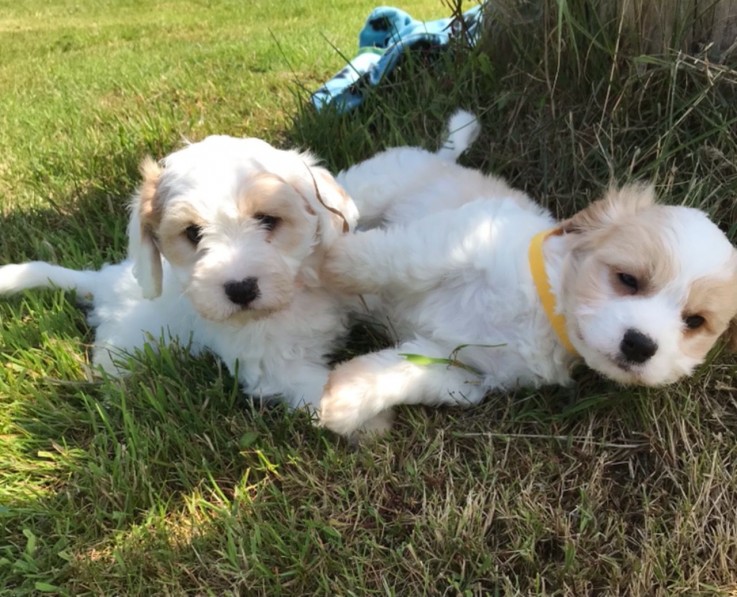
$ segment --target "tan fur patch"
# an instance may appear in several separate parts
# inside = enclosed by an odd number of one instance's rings
[[[737,273],[728,278],[705,278],[695,281],[692,285],[683,312],[684,316],[697,315],[704,317],[705,321],[701,327],[691,330],[685,329],[681,343],[681,348],[684,353],[700,358],[705,355],[719,336],[730,328],[734,328],[737,311]]]
[[[268,233],[270,242],[281,248],[285,253],[289,253],[305,242],[305,234],[311,233],[308,215],[313,215],[308,210],[309,206],[304,198],[294,187],[278,176],[268,173],[264,173],[257,176],[244,188],[239,198],[238,208],[240,217],[246,219],[252,219],[260,215],[272,216],[279,220],[274,230]]]
[[[564,232],[578,232],[597,229],[608,226],[621,219],[639,213],[655,204],[654,188],[649,185],[630,184],[618,189],[613,187],[609,188],[604,197],[592,203],[569,219],[563,222],[561,226]]]
[[[678,264],[657,231],[665,220],[660,209],[655,208],[622,226],[617,227],[612,233],[604,238],[597,251],[599,258],[608,266],[612,280],[613,287],[618,294],[632,294],[629,288],[620,281],[619,274],[626,274],[634,277],[637,281],[637,295],[648,296],[659,291],[677,276],[679,268]]]
[[[333,225],[337,230],[345,234],[350,231],[350,227],[348,221],[343,212],[349,209],[352,202],[352,200],[343,188],[336,182],[334,178],[324,171],[318,169],[313,170],[316,180],[320,182],[320,186],[329,186],[332,192],[330,195],[338,199],[337,205],[328,205],[323,202],[323,207],[329,211],[332,215]],[[324,201],[318,194],[318,201]]]
[[[171,264],[182,266],[192,262],[195,257],[196,249],[192,243],[185,235],[186,228],[192,225],[200,225],[205,224],[197,211],[190,203],[180,203],[174,208],[167,209],[160,217],[157,231],[158,241],[163,253]]]
[[[623,286],[618,278],[619,273],[636,277],[638,284],[637,294],[648,294],[655,292],[674,276],[674,266],[659,234],[653,234],[651,228],[660,226],[666,218],[654,201],[654,193],[652,186],[628,185],[620,189],[610,188],[603,198],[594,202],[560,225],[564,232],[573,234],[577,237],[573,247],[574,269],[577,273],[577,287],[585,300],[593,300],[614,293],[621,296],[633,294],[630,289]],[[607,287],[601,287],[600,268],[607,268]]]
[[[638,211],[631,213],[620,210],[611,202],[602,207],[608,212],[605,217],[598,209],[587,217],[585,227],[577,227],[579,237],[574,244],[573,253],[574,259],[580,262],[578,267],[579,285],[583,283],[598,293],[609,295],[612,291],[619,296],[632,295],[649,296],[658,292],[678,275],[679,266],[660,233],[664,226],[669,225],[666,208],[646,202],[649,208],[637,207]],[[637,281],[637,288],[635,292],[620,280],[620,274],[631,276]],[[609,288],[600,288],[599,275],[604,267]]]
[[[140,166],[140,171],[143,178],[139,191],[139,198],[141,226],[148,229],[149,232],[156,229],[160,220],[162,207],[157,200],[157,190],[162,171],[161,167],[150,157],[146,157],[142,162]]]
[[[163,272],[160,251],[156,240],[155,231],[161,216],[162,207],[158,197],[158,188],[161,177],[162,170],[154,160],[148,157],[141,164],[140,168],[143,180],[139,188],[137,199],[138,203],[133,212],[131,224],[135,225],[136,211],[138,220],[138,234],[132,233],[131,242],[139,244],[133,250],[136,262],[135,268],[136,276],[145,296],[150,299],[160,295],[162,286]]]

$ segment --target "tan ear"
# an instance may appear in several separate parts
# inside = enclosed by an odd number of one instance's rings
[[[561,223],[562,230],[568,233],[583,232],[605,227],[612,224],[626,216],[633,215],[655,204],[655,195],[653,186],[648,184],[629,184],[620,188],[610,187],[603,198],[596,201],[577,213],[569,219]]]
[[[128,228],[128,256],[133,262],[133,273],[141,288],[145,298],[151,299],[160,296],[162,289],[162,281],[163,275],[161,257],[156,241],[154,233],[160,217],[160,207],[157,201],[157,190],[162,170],[160,166],[151,158],[145,158],[140,167],[143,180],[131,204],[131,213]]]
[[[319,218],[321,242],[326,245],[331,244],[340,235],[351,232],[355,229],[358,219],[358,211],[352,199],[327,170],[319,167],[311,167],[310,171],[313,181],[313,187],[308,195],[311,208]]]

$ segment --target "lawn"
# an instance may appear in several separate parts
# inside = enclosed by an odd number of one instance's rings
[[[214,359],[193,359],[175,347],[135,354],[124,380],[100,379],[89,368],[91,334],[71,295],[48,290],[0,300],[0,595],[538,595],[728,595],[737,593],[737,362],[720,346],[690,380],[662,390],[626,390],[579,370],[573,387],[494,395],[474,410],[402,408],[395,429],[386,437],[355,447],[312,425],[307,414],[255,407]],[[259,136],[278,145],[311,148],[335,170],[399,142],[435,147],[447,117],[459,104],[478,113],[485,131],[464,162],[501,174],[564,217],[597,196],[611,180],[652,179],[664,201],[701,206],[737,239],[737,69],[714,62],[707,49],[645,57],[628,48],[616,22],[603,22],[579,0],[545,0],[545,10],[523,15],[496,13],[489,37],[476,51],[452,51],[435,62],[409,61],[354,114],[314,113],[306,106],[306,93],[334,74],[355,51],[357,34],[374,3],[364,0],[196,1],[0,0],[0,263],[40,258],[75,267],[93,267],[124,256],[125,204],[138,179],[137,165],[144,155],[163,156],[182,142],[215,133]],[[451,7],[440,0],[405,0],[400,6],[418,18],[446,17]],[[359,338],[356,351],[371,344]]]

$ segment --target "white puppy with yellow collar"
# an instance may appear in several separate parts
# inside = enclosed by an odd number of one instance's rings
[[[655,386],[669,383],[692,372],[737,314],[737,253],[723,233],[698,209],[656,204],[651,186],[632,185],[607,191],[605,197],[563,222],[499,179],[456,165],[455,160],[478,134],[478,123],[472,115],[460,111],[451,120],[449,141],[437,154],[413,147],[393,148],[345,171],[337,177],[359,207],[361,225],[375,228],[340,238],[331,249],[325,262],[326,284],[346,292],[378,294],[382,311],[397,334],[397,346],[349,360],[332,371],[321,404],[321,423],[340,434],[385,427],[392,407],[399,404],[475,404],[490,390],[569,383],[571,366],[580,359],[607,377],[622,383]]]
[[[144,181],[133,200],[129,228],[129,259],[96,271],[77,271],[42,262],[0,266],[0,295],[31,288],[54,286],[94,297],[90,323],[96,328],[92,362],[110,373],[121,374],[120,357],[153,340],[175,341],[196,353],[211,351],[237,376],[247,392],[257,397],[280,397],[292,406],[317,407],[328,375],[327,356],[345,330],[348,303],[322,288],[317,275],[326,250],[339,236],[353,227],[358,216],[353,202],[310,154],[279,150],[260,140],[213,136],[187,146],[156,163],[148,159],[142,167]]]

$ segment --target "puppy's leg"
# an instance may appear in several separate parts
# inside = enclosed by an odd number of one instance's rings
[[[428,291],[449,277],[456,276],[465,268],[473,264],[474,256],[480,253],[491,254],[495,249],[496,234],[492,214],[483,208],[484,201],[477,201],[460,208],[430,214],[405,226],[398,225],[383,229],[374,229],[343,236],[336,241],[328,252],[323,265],[322,280],[327,287],[350,293],[377,293],[383,290],[404,291],[415,293]]]
[[[365,429],[370,431],[385,430],[389,422],[387,416],[392,407],[399,404],[446,404],[465,405],[478,403],[485,393],[478,376],[462,368],[439,363],[426,365],[413,363],[403,354],[420,354],[431,357],[448,357],[441,348],[428,341],[415,341],[403,344],[399,347],[361,356],[337,366],[330,374],[320,406],[320,421],[322,425],[340,434],[349,435],[358,430]]]

